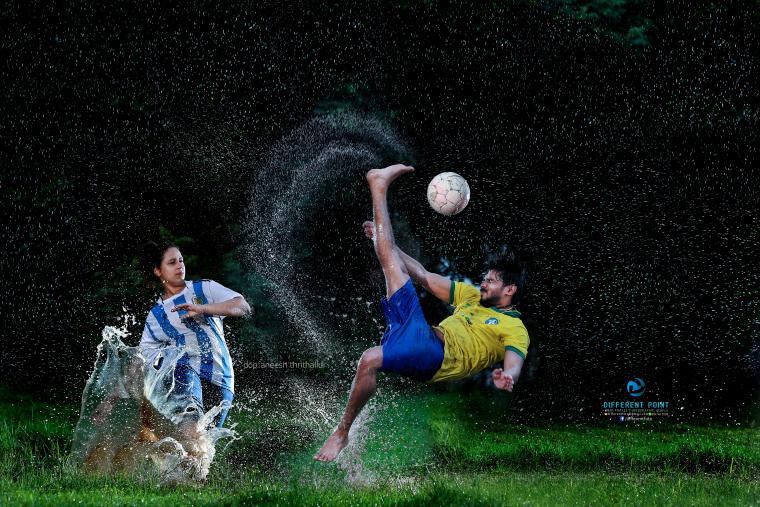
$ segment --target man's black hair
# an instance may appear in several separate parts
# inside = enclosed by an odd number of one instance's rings
[[[527,279],[527,271],[524,265],[511,250],[503,249],[501,252],[488,255],[484,264],[484,268],[486,272],[491,270],[495,271],[503,282],[507,285],[513,284],[517,286],[517,291],[512,299],[512,304],[517,304],[521,301]]]

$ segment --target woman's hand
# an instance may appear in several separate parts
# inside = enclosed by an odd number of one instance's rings
[[[182,311],[186,311],[186,314],[180,314],[180,319],[192,318],[196,316],[205,314],[205,305],[201,305],[190,303],[185,303],[174,306],[171,311],[174,312]]]

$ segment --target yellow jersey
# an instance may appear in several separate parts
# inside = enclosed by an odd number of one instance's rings
[[[429,382],[436,382],[460,379],[479,372],[499,361],[503,361],[506,350],[512,350],[525,359],[530,340],[527,331],[520,318],[520,313],[516,311],[508,311],[485,307],[480,304],[480,290],[469,284],[451,281],[450,303],[454,308],[453,314],[441,322],[436,328],[442,331],[444,336],[444,358],[440,368]]]

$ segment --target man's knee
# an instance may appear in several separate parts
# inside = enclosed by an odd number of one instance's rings
[[[377,370],[381,368],[383,359],[382,348],[380,345],[369,349],[365,350],[360,359],[358,367],[359,370]]]

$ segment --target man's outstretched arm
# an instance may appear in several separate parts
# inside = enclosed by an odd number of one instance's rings
[[[396,247],[399,254],[406,267],[407,271],[414,281],[436,297],[446,303],[450,303],[451,280],[441,275],[427,271],[418,261],[405,253],[400,248]]]
[[[450,303],[451,280],[441,275],[427,271],[421,263],[404,252],[396,245],[395,248],[404,264],[405,269],[414,282],[421,286],[436,297],[446,303]],[[363,224],[365,233],[369,239],[374,239],[374,222],[368,221]]]
[[[497,388],[511,392],[514,386],[517,382],[524,362],[524,359],[518,354],[511,350],[507,350],[505,353],[503,369],[499,368],[493,370],[492,377],[494,384]]]

